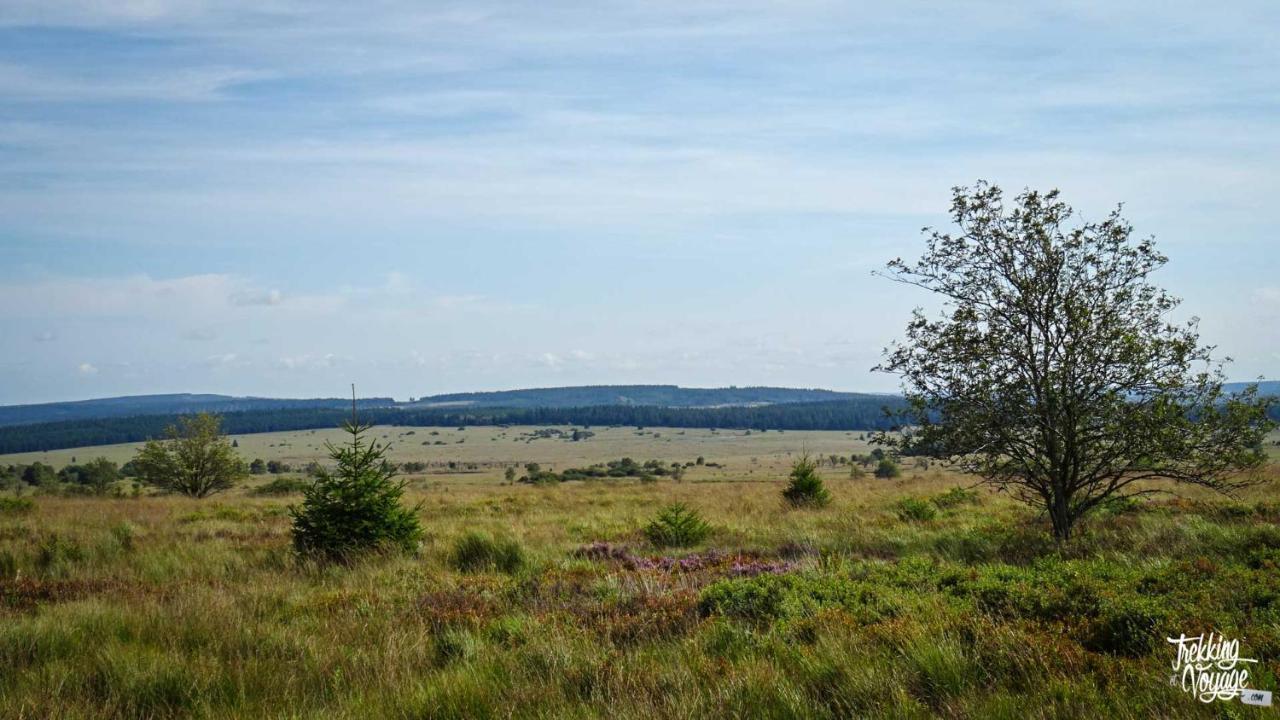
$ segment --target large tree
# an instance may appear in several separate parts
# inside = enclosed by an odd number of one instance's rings
[[[169,426],[166,440],[149,440],[131,462],[139,480],[146,484],[197,498],[201,498],[231,488],[245,473],[244,463],[220,429],[220,417],[203,412],[197,415],[181,417],[177,426]]]
[[[1200,344],[1195,318],[1179,324],[1169,317],[1180,301],[1150,282],[1150,275],[1167,261],[1149,238],[1136,238],[1118,208],[1100,222],[1073,222],[1073,211],[1056,192],[1024,191],[1007,207],[999,187],[980,182],[972,188],[955,188],[951,210],[955,232],[926,230],[926,251],[915,264],[898,259],[888,264],[887,277],[934,292],[944,301],[941,315],[932,320],[918,308],[907,327],[905,340],[890,347],[879,369],[900,375],[908,402],[902,435],[882,437],[907,452],[943,459],[1046,511],[1058,541],[1068,539],[1077,520],[1110,500],[1157,491],[1155,479],[1197,485],[1229,493],[1256,480],[1246,471],[1265,462],[1260,440],[1270,426],[1256,389],[1230,397],[1223,393],[1221,364],[1210,359],[1213,348]]]

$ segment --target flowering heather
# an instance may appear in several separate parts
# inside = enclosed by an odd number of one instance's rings
[[[679,572],[720,571],[733,576],[754,576],[759,574],[787,572],[797,567],[797,563],[790,560],[764,560],[758,551],[729,553],[713,550],[682,556],[641,556],[633,554],[628,548],[603,542],[596,542],[577,549],[574,556],[597,561],[612,561],[630,570],[654,570],[666,572]]]
[[[780,574],[795,570],[798,566],[796,562],[787,560],[771,561],[754,560],[746,563],[735,562],[728,571],[731,576],[752,577],[763,574]]]

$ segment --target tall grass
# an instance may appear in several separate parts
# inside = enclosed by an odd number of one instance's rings
[[[427,535],[418,556],[379,556],[345,566],[314,565],[291,552],[284,501],[237,490],[213,505],[171,496],[129,499],[39,497],[28,512],[0,514],[0,718],[495,717],[956,717],[1265,717],[1274,710],[1200,703],[1168,685],[1166,634],[1214,629],[1244,639],[1243,654],[1260,659],[1252,685],[1275,690],[1280,663],[1280,507],[1264,489],[1239,502],[1200,496],[1141,504],[1098,515],[1065,547],[1054,546],[1042,521],[1000,496],[952,491],[963,479],[933,472],[927,477],[888,482],[833,482],[827,511],[798,514],[777,501],[782,482],[562,484],[544,488],[459,483],[412,493]],[[672,501],[698,508],[717,532],[695,551],[652,548],[645,540],[645,523]],[[902,511],[907,497],[935,510],[929,520]]]

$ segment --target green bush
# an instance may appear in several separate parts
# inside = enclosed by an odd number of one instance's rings
[[[475,531],[470,531],[459,538],[455,543],[449,558],[450,564],[456,569],[462,572],[498,571],[510,574],[516,572],[524,566],[526,561],[524,551],[519,542],[511,538],[494,537]]]
[[[300,477],[289,477],[278,477],[266,483],[251,490],[250,494],[256,496],[278,496],[299,493],[303,493],[314,484],[311,480]]]
[[[930,502],[917,498],[908,497],[901,500],[897,503],[897,515],[900,520],[907,521],[927,521],[935,519],[937,515],[936,507]]]
[[[704,615],[719,615],[755,621],[791,620],[812,616],[823,609],[841,609],[860,622],[869,623],[897,614],[897,606],[872,582],[854,579],[844,575],[784,573],[720,580],[706,587],[699,597],[699,608]]]
[[[47,534],[37,548],[35,560],[36,566],[43,572],[47,574],[57,574],[62,572],[70,565],[81,561],[86,557],[83,548],[77,541],[55,533]]]
[[[883,479],[890,479],[899,477],[901,473],[898,465],[890,459],[884,458],[879,461],[874,472],[875,477]]]
[[[816,508],[826,506],[830,501],[830,495],[817,471],[817,464],[805,454],[794,464],[790,474],[790,481],[788,485],[783,491],[783,498],[793,507],[807,507]]]
[[[1091,623],[1089,632],[1082,645],[1090,650],[1129,657],[1142,657],[1154,650],[1161,642],[1171,615],[1169,608],[1159,598],[1138,596],[1123,596],[1108,599],[1101,603],[1096,619]]]
[[[711,533],[711,527],[705,522],[697,511],[679,503],[674,503],[661,510],[655,519],[648,524],[644,530],[646,536],[655,547],[686,547],[694,545],[705,539]]]
[[[962,487],[955,487],[945,493],[940,494],[931,498],[931,502],[940,509],[949,509],[960,505],[975,504],[979,503],[979,497],[976,491],[967,489]]]
[[[24,515],[33,511],[35,507],[35,503],[29,498],[9,497],[0,497],[0,515]]]

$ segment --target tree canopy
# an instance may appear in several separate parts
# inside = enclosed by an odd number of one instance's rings
[[[1271,425],[1255,388],[1233,395],[1222,392],[1222,364],[1212,361],[1213,348],[1200,343],[1195,318],[1179,323],[1170,318],[1180,301],[1149,281],[1151,274],[1167,262],[1150,238],[1136,238],[1117,208],[1101,221],[1071,223],[1075,214],[1056,192],[1024,191],[1008,206],[998,186],[955,187],[951,210],[956,232],[926,230],[926,250],[918,261],[893,260],[886,274],[893,279],[928,290],[943,298],[944,312],[933,320],[918,308],[907,326],[905,340],[890,347],[879,369],[900,375],[908,405],[901,415],[906,431],[899,438],[882,433],[881,440],[900,445],[903,452],[943,458],[1048,512],[1056,538],[1065,540],[1078,519],[1109,500],[1155,491],[1144,481],[1159,479],[1202,486],[1229,493],[1253,480],[1240,472],[1262,464],[1261,439]]]
[[[197,498],[201,498],[231,488],[245,473],[244,463],[221,431],[219,416],[205,413],[181,417],[178,424],[168,428],[166,440],[148,440],[132,461],[137,477],[145,484]]]

